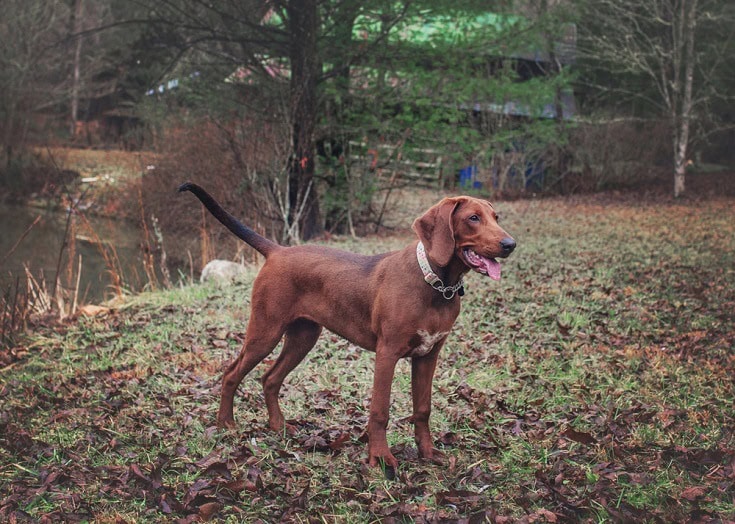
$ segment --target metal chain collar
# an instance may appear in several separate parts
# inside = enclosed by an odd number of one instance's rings
[[[424,279],[432,288],[441,293],[446,300],[451,300],[458,292],[461,297],[463,294],[463,279],[460,279],[454,286],[445,286],[442,280],[433,271],[428,260],[423,243],[419,241],[417,245],[416,251],[418,263],[424,275]]]

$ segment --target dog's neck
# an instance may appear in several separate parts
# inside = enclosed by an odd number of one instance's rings
[[[463,276],[470,270],[467,266],[459,257],[455,255],[451,259],[448,265],[440,269],[439,274],[446,285],[452,285],[463,280]]]

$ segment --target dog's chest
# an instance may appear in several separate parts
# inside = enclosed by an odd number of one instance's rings
[[[420,329],[411,339],[409,344],[412,349],[408,356],[413,357],[421,357],[426,355],[433,349],[435,345],[448,335],[449,331],[430,332],[426,330]]]

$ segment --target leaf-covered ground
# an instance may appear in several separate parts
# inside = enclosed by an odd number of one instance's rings
[[[293,436],[268,433],[258,378],[267,366],[261,365],[243,382],[235,409],[238,429],[225,432],[214,427],[221,371],[239,350],[248,314],[250,279],[228,288],[193,285],[179,290],[136,297],[110,313],[35,332],[25,346],[4,351],[0,376],[0,521],[189,522],[210,519],[232,522],[726,522],[735,520],[735,203],[728,199],[679,203],[588,199],[527,201],[500,204],[504,226],[516,237],[520,247],[505,263],[500,284],[472,274],[459,320],[442,355],[436,375],[432,423],[436,445],[445,455],[441,465],[418,460],[411,436],[408,362],[401,362],[395,379],[389,439],[401,466],[394,481],[366,467],[364,436],[374,357],[327,333],[283,388],[283,407],[297,431]],[[336,243],[347,249],[374,252],[400,246],[411,239],[407,233],[391,238]]]

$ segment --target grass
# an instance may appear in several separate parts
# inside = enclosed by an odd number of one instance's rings
[[[520,248],[504,264],[501,283],[471,275],[461,314],[440,360],[435,379],[432,425],[436,446],[445,454],[442,466],[418,460],[412,439],[409,362],[400,362],[394,383],[389,441],[401,464],[396,481],[366,467],[363,434],[369,406],[373,356],[328,333],[284,385],[282,406],[297,430],[293,436],[268,433],[258,378],[267,366],[260,366],[242,384],[235,408],[238,429],[225,431],[214,428],[221,371],[239,350],[247,319],[250,286],[256,271],[232,287],[195,286],[134,297],[107,316],[78,319],[61,327],[39,329],[28,338],[25,356],[0,372],[0,519],[117,522],[152,522],[217,518],[224,522],[412,522],[612,521],[675,522],[735,519],[734,313],[735,309],[735,202],[725,199],[678,203],[588,199],[502,202],[503,226],[515,236]],[[411,238],[408,233],[387,238],[333,242],[339,247],[370,252],[401,246]]]

